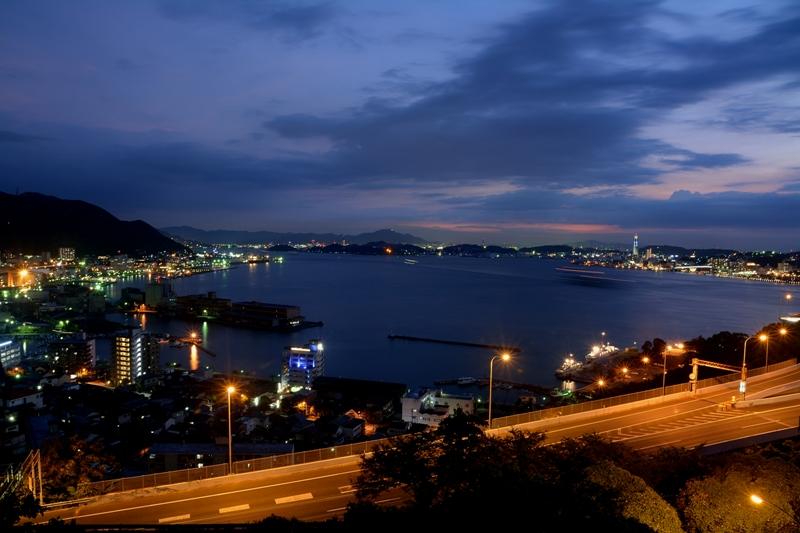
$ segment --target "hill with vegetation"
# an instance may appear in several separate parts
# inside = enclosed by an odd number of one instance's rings
[[[141,220],[129,221],[120,220],[107,211],[97,206],[83,201],[62,199],[36,193],[25,193],[14,195],[0,192],[0,250],[11,252],[36,254],[46,251],[56,253],[59,247],[72,247],[80,255],[90,254],[95,255],[125,254],[138,256],[170,252],[186,252],[185,247],[160,233],[157,229]]]

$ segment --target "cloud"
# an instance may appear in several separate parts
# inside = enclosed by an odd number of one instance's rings
[[[340,9],[332,2],[314,2],[310,3],[268,0],[161,0],[159,4],[160,10],[166,17],[181,21],[201,20],[232,21],[252,29],[262,31],[277,31],[292,39],[304,40],[313,38],[321,34],[325,26],[340,14]]]
[[[680,106],[701,101],[715,90],[768,76],[795,76],[800,50],[797,34],[800,23],[775,22],[765,25],[755,35],[724,41],[706,37],[672,37],[654,28],[654,19],[668,14],[657,2],[554,2],[503,28],[484,40],[482,51],[457,63],[453,80],[429,84],[423,90],[416,84],[410,104],[374,99],[339,116],[289,114],[266,121],[263,126],[288,139],[326,138],[333,148],[318,159],[325,161],[336,180],[405,180],[417,184],[431,179],[480,180],[514,177],[520,184],[561,188],[628,185],[658,182],[674,170],[734,167],[748,162],[747,158],[737,153],[701,153],[642,136],[641,130]]]
[[[784,194],[747,193],[743,192],[699,193],[683,190],[676,191],[667,199],[651,199],[622,194],[578,195],[549,190],[528,190],[496,195],[468,208],[455,207],[445,216],[450,220],[456,220],[462,223],[477,223],[495,222],[501,225],[525,223],[543,227],[548,224],[571,226],[612,226],[632,231],[652,229],[697,230],[709,231],[724,229],[756,230],[763,231],[771,228],[796,231],[800,228],[800,217],[795,216],[800,209],[800,190],[788,185]]]
[[[18,132],[0,130],[0,143],[32,143],[50,140],[46,137],[16,133]]]
[[[77,102],[75,113],[62,120],[83,124],[115,124],[119,130],[62,131],[35,103],[41,95],[18,90],[3,110],[22,104],[32,117],[0,123],[0,171],[6,184],[15,181],[70,196],[107,197],[130,209],[142,203],[131,190],[155,191],[146,202],[184,214],[216,205],[233,217],[244,216],[243,204],[258,209],[269,203],[277,220],[294,214],[293,200],[307,194],[321,200],[303,216],[310,220],[324,210],[329,219],[379,214],[432,225],[502,230],[598,233],[633,228],[769,228],[797,228],[797,184],[788,183],[777,194],[680,192],[667,199],[636,198],[631,191],[676,189],[678,178],[690,189],[692,180],[718,180],[699,190],[728,189],[751,182],[780,187],[762,176],[786,178],[786,166],[797,165],[790,151],[797,111],[788,97],[800,84],[800,9],[733,11],[711,18],[711,31],[698,31],[699,15],[672,12],[661,1],[548,1],[465,44],[454,31],[402,35],[408,49],[445,43],[452,70],[440,72],[441,53],[423,68],[424,57],[398,53],[396,28],[357,51],[319,46],[285,47],[251,38],[254,31],[297,42],[340,30],[346,4],[330,2],[287,2],[165,0],[158,3],[153,41],[107,51],[105,61],[76,52],[53,77],[66,73],[70,81],[54,100],[53,109],[70,109],[64,102]],[[681,112],[710,132],[701,139],[666,133]],[[769,148],[753,148],[734,133],[770,130]],[[0,78],[20,65],[37,64],[36,56],[14,63],[0,53]],[[769,83],[770,96],[741,98],[744,86],[754,95],[760,82]],[[91,50],[101,41],[126,41],[81,31]],[[183,47],[164,47],[165,39],[178,34]],[[138,120],[161,109],[163,121]],[[208,55],[221,46],[230,47],[231,55]],[[161,84],[146,83],[163,70],[167,74]],[[363,14],[352,18],[354,25],[374,20]],[[222,75],[214,59],[231,63]],[[144,131],[155,124],[171,133]],[[117,67],[98,74],[96,64]],[[767,163],[754,170],[760,152]],[[453,50],[460,45],[461,56],[453,61]],[[747,30],[732,33],[726,23]],[[81,121],[93,113],[103,120]],[[48,121],[38,131],[33,120]],[[716,127],[732,136],[713,135]]]

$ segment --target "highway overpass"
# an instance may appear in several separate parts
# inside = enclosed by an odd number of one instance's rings
[[[323,519],[342,514],[346,506],[353,498],[353,482],[359,471],[360,458],[352,456],[306,464],[97,497],[80,506],[49,510],[42,521],[57,517],[80,524],[161,524],[240,523],[258,520],[272,514],[309,520]],[[548,442],[595,432],[614,441],[623,442],[637,449],[646,450],[664,446],[736,445],[767,435],[796,433],[800,414],[800,366],[796,365],[748,379],[748,402],[732,408],[730,401],[737,393],[738,381],[714,386],[695,393],[684,393],[514,426],[519,429],[545,432]],[[381,503],[392,504],[404,496],[398,491],[387,496]],[[498,435],[508,432],[510,427],[490,431]]]

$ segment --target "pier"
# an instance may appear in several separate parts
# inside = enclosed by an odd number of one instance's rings
[[[391,340],[402,340],[450,345],[471,347],[488,349],[503,352],[509,352],[515,354],[521,353],[521,348],[513,346],[508,346],[459,341],[438,339],[412,336],[388,334],[388,338]]]

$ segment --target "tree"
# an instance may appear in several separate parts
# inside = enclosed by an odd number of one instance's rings
[[[756,456],[737,455],[731,458],[710,475],[702,478],[689,480],[679,498],[679,506],[691,531],[704,532],[747,532],[751,531],[772,532],[798,531],[798,509],[800,505],[800,469],[791,464],[776,458],[766,459]],[[750,494],[756,494],[768,502],[757,507],[750,499]]]
[[[85,484],[105,478],[108,473],[118,468],[116,461],[104,452],[101,445],[98,441],[88,442],[73,436],[66,440],[54,439],[47,442],[42,451],[42,465],[44,485],[44,491],[47,499],[56,501],[66,499],[90,495]]]
[[[658,338],[654,338],[653,340],[651,353],[656,356],[659,356],[664,353],[667,345],[663,339]]]
[[[43,511],[37,500],[31,492],[26,490],[18,490],[16,491],[9,491],[0,498],[0,525],[5,529],[12,527],[23,517],[30,518],[34,518]]]
[[[676,512],[643,481],[626,470],[624,465],[634,464],[637,453],[628,448],[593,436],[565,440],[550,446],[543,446],[544,436],[538,433],[512,431],[505,437],[490,437],[483,434],[477,422],[460,413],[448,419],[436,430],[404,437],[389,445],[381,446],[362,461],[362,473],[356,483],[358,504],[349,506],[345,519],[348,524],[380,523],[382,515],[389,524],[446,524],[450,527],[471,527],[478,521],[485,520],[487,511],[497,509],[504,521],[526,520],[535,515],[537,527],[542,530],[604,529],[619,531],[645,531],[657,526],[656,531],[680,531]],[[383,491],[403,489],[410,499],[404,512],[383,510],[371,504]],[[407,520],[409,512],[419,520]]]
[[[641,525],[655,532],[678,533],[683,531],[677,511],[657,493],[642,479],[609,461],[602,461],[586,469],[586,478],[585,487],[589,494],[596,494],[595,498],[607,505],[610,501],[611,507],[602,510],[610,513],[620,520],[634,522],[630,526]]]

